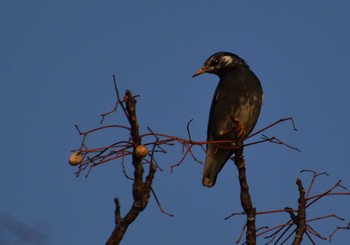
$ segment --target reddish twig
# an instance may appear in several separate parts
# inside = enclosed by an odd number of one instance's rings
[[[293,130],[296,131],[297,131],[297,129],[295,125],[293,117],[287,117],[289,118],[284,118],[280,119],[258,131],[253,133],[254,134],[250,134],[246,139],[253,137],[256,135],[261,133],[275,126],[276,125],[277,125],[286,121],[290,121],[292,124]]]
[[[154,197],[159,208],[161,212],[162,213],[168,215],[166,216],[174,217],[174,215],[168,212],[163,209],[159,200],[153,188],[151,190]]]
[[[236,239],[236,244],[238,244],[241,240],[243,236],[245,229],[247,225],[248,224],[244,224],[244,225],[241,232],[240,233],[240,234],[237,240]]]
[[[307,197],[305,198],[308,198],[310,194],[310,192],[312,188],[314,183],[318,176],[324,175],[328,176],[330,175],[326,172],[318,173],[316,171],[310,170],[301,170],[300,173],[309,172],[311,172],[313,175],[312,179],[307,192],[305,196]]]
[[[329,235],[329,241],[330,243],[333,236],[337,231],[342,230],[350,230],[350,221],[347,226],[337,226],[335,230]]]

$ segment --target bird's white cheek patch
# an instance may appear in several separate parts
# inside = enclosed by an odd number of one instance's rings
[[[227,66],[228,65],[232,63],[232,57],[228,56],[223,56],[222,59],[222,61],[223,59]]]

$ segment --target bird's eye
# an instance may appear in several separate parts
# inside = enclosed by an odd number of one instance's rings
[[[211,64],[211,66],[216,67],[216,68],[219,67],[219,62],[217,60],[213,60]]]
[[[220,69],[221,68],[221,64],[218,62],[217,62],[212,66],[216,69]]]

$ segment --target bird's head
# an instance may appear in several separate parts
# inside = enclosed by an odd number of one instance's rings
[[[204,63],[203,66],[191,77],[195,77],[204,73],[209,73],[219,75],[225,73],[227,70],[232,69],[239,66],[240,67],[248,67],[244,60],[232,53],[226,52],[217,52],[209,57]]]

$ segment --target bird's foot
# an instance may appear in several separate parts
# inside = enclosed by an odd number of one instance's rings
[[[233,133],[236,139],[238,140],[242,139],[245,134],[245,130],[243,125],[240,121],[240,120],[236,118],[232,118],[233,125],[232,128]]]

